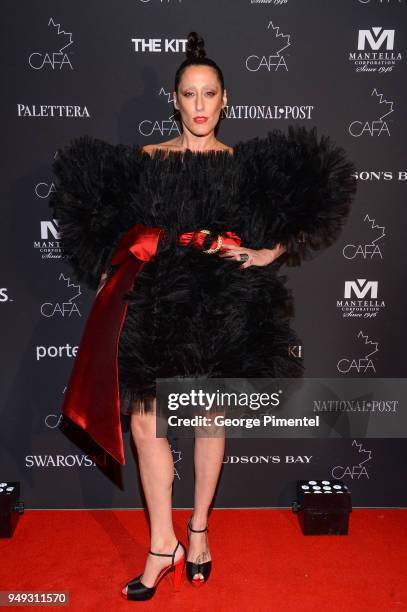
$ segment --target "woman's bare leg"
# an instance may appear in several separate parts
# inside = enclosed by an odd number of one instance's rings
[[[138,413],[134,411],[131,417],[131,431],[137,449],[141,479],[150,519],[151,535],[150,549],[155,552],[172,553],[177,543],[177,538],[174,531],[172,519],[172,487],[174,476],[174,464],[167,438],[156,438],[156,428],[155,407],[153,412]],[[148,554],[141,581],[145,586],[152,587],[160,570],[171,563],[171,557],[160,557]],[[175,556],[175,561],[182,557],[183,553],[181,546],[179,546]],[[122,590],[126,594],[127,586]]]
[[[224,433],[220,435],[222,429],[218,427],[218,436],[216,437],[206,435],[202,430],[196,429],[194,453],[195,473],[195,483],[194,506],[191,522],[192,529],[204,529],[208,521],[208,510],[213,498],[222,465],[224,455],[225,441]],[[202,563],[211,559],[208,542],[207,532],[199,533],[194,533],[189,530],[189,544],[187,560],[196,563]],[[203,579],[202,574],[197,574],[193,579]]]

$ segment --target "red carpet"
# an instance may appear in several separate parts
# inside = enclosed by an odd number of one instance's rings
[[[69,606],[47,606],[47,609],[60,610],[107,612],[133,609],[200,612],[234,611],[281,612],[380,611],[407,611],[407,510],[370,510],[354,509],[350,516],[349,536],[303,536],[299,526],[297,516],[287,509],[266,510],[214,510],[210,516],[209,531],[213,567],[209,582],[200,589],[194,589],[187,581],[184,574],[180,593],[172,593],[172,575],[161,582],[153,599],[146,602],[127,602],[120,596],[120,589],[129,580],[142,571],[148,546],[148,527],[144,511],[139,510],[45,511],[25,511],[12,538],[0,540],[1,567],[0,574],[0,590],[69,591]],[[190,510],[175,510],[174,519],[177,536],[186,544],[185,526]]]

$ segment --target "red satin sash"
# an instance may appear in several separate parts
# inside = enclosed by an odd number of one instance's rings
[[[89,314],[75,359],[65,394],[61,412],[86,431],[95,441],[101,447],[120,463],[125,465],[124,448],[120,416],[120,399],[118,375],[118,344],[128,305],[123,300],[123,296],[132,289],[137,275],[144,265],[156,254],[159,240],[165,231],[161,228],[144,226],[136,223],[120,240],[111,260],[112,264],[118,266],[97,294]],[[192,244],[198,248],[202,247],[206,235],[200,231],[183,233],[178,236],[178,242],[182,245]],[[221,233],[223,244],[241,245],[241,238],[232,231]],[[218,243],[216,237],[208,248],[215,248]]]

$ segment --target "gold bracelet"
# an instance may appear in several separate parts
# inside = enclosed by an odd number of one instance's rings
[[[223,239],[221,235],[219,234],[217,238],[217,243],[216,247],[204,250],[201,251],[204,253],[209,254],[213,254],[219,251],[223,243]],[[200,232],[206,234],[211,234],[210,230],[205,229],[201,229]]]

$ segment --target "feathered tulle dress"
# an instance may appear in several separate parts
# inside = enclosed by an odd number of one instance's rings
[[[81,136],[59,151],[53,167],[57,185],[49,204],[58,223],[63,254],[79,282],[96,291],[104,271],[109,277],[92,304],[67,387],[61,412],[88,432],[97,443],[121,463],[125,464],[120,415],[142,406],[150,411],[155,393],[156,378],[181,377],[235,378],[244,377],[301,377],[304,363],[289,348],[302,343],[289,324],[294,313],[293,298],[285,284],[288,277],[280,274],[281,265],[298,265],[335,241],[347,217],[356,189],[355,168],[343,149],[326,136],[318,137],[316,129],[290,125],[286,134],[276,128],[264,136],[236,143],[234,151],[180,152],[156,150],[151,158],[139,145],[114,145],[89,136]],[[268,266],[240,268],[241,263],[204,251],[219,247],[219,235],[225,243],[257,249],[283,244],[287,251]]]

